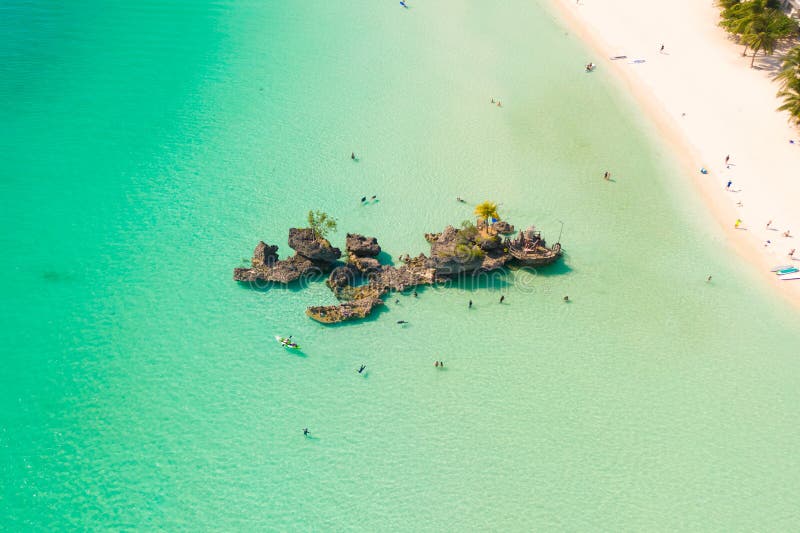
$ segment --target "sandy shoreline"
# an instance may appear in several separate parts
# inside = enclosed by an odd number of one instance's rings
[[[675,150],[711,212],[740,256],[752,263],[766,280],[796,305],[800,306],[800,280],[782,281],[768,270],[775,265],[792,264],[800,268],[800,133],[787,122],[788,115],[775,110],[780,104],[775,95],[779,86],[771,81],[768,62],[756,60],[764,69],[750,69],[750,57],[741,57],[741,49],[717,24],[720,11],[710,1],[676,0],[666,9],[634,0],[552,0],[553,5],[572,29],[599,54],[589,58],[601,69],[611,69],[619,75],[635,98],[655,121],[664,141]],[[741,218],[743,229],[734,229],[734,222]],[[797,248],[794,261],[787,254],[793,248]],[[627,55],[626,59],[610,60],[618,55]],[[730,191],[725,189],[728,181],[733,181]],[[706,175],[700,173],[701,168],[709,169]],[[645,59],[640,63],[630,63],[635,59]],[[728,154],[730,167],[724,163]],[[789,229],[791,237],[782,236]]]

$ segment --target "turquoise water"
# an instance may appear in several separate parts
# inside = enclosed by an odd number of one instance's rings
[[[605,70],[583,74],[589,52],[539,3],[415,2],[407,12],[393,2],[82,2],[6,0],[0,7],[1,266],[0,523],[3,529],[267,529],[271,530],[794,529],[800,521],[799,317],[731,252],[651,127]],[[422,234],[471,217],[471,208],[453,201],[458,194],[473,203],[489,198],[501,202],[501,214],[520,227],[534,222],[553,240],[564,221],[565,262],[537,274],[518,270],[507,277],[399,296],[375,317],[354,325],[326,328],[304,317],[305,306],[334,301],[325,285],[256,291],[231,282],[231,272],[261,239],[285,247],[288,226],[302,224],[308,209],[324,209],[340,219],[339,246],[348,230],[377,236],[390,256],[427,251]],[[304,346],[302,356],[281,350],[271,336],[291,333]],[[374,194],[381,202],[361,207],[359,197]],[[608,184],[599,177],[609,168],[617,181]]]

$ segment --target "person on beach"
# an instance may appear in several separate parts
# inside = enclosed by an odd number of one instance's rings
[[[796,250],[795,248],[794,248],[790,250],[788,254],[789,257],[793,257],[794,254]]]
[[[741,219],[737,219],[735,222],[735,229],[738,229],[742,223],[742,221]]]
[[[660,53],[663,53],[665,48],[665,45],[663,44],[661,44],[660,51]]]
[[[399,320],[398,319],[397,324],[407,324],[408,322],[404,320]]]
[[[783,233],[783,236],[789,238],[787,237],[791,237],[790,232],[790,230],[788,230]]]
[[[771,220],[769,220],[766,225],[766,228],[769,229],[773,221]]]
[[[726,190],[730,190],[731,184],[732,186],[732,182],[733,181],[729,180],[726,185]]]
[[[764,244],[764,247],[768,247],[771,243],[771,240],[766,240]]]
[[[729,165],[728,164],[730,157],[729,155],[726,155],[725,160],[725,165]]]

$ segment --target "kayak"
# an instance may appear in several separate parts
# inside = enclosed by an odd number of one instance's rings
[[[797,273],[793,273],[782,275],[778,279],[786,281],[791,280],[796,280],[800,279],[800,273],[795,272]]]
[[[800,269],[799,269],[795,267],[790,267],[784,269],[777,272],[778,275],[782,275],[794,273],[800,271]]]
[[[286,348],[294,349],[298,349],[300,348],[298,344],[291,341],[290,339],[281,337],[276,335],[275,338],[277,342],[278,342]]]

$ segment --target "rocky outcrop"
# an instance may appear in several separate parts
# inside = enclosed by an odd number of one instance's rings
[[[356,268],[363,274],[368,274],[380,271],[382,266],[378,260],[370,257],[351,257],[351,264]]]
[[[270,263],[248,269],[244,268],[238,268],[234,269],[234,280],[242,282],[272,282],[284,284],[288,284],[296,280],[305,275],[318,274],[325,271],[325,265],[318,265],[308,259],[301,256],[296,255],[286,260],[277,260]]]
[[[377,239],[373,237],[368,237],[358,234],[352,234],[348,233],[346,237],[346,251],[349,256],[362,257],[375,257],[380,254],[381,248],[378,244]]]
[[[304,276],[321,274],[330,271],[333,267],[334,263],[341,255],[341,251],[337,248],[333,248],[326,239],[314,239],[313,232],[309,229],[303,229],[291,228],[289,232],[289,246],[296,250],[296,255],[284,260],[279,260],[277,254],[278,246],[265,244],[262,240],[256,247],[251,260],[252,268],[238,268],[234,269],[233,277],[235,281],[246,282],[272,282],[284,284],[288,284]]]
[[[433,266],[432,261],[423,254],[417,257],[409,259],[406,263],[398,268],[391,266],[383,267],[380,272],[373,274],[370,278],[370,284],[374,285],[381,288],[386,291],[396,291],[401,292],[411,287],[423,285],[431,285],[438,282],[447,280],[446,278],[437,275],[437,270]]]
[[[492,231],[497,234],[502,234],[506,235],[515,233],[515,229],[514,226],[505,221],[500,221],[494,222],[491,226]]]
[[[370,314],[374,308],[383,305],[384,301],[379,298],[364,298],[343,303],[339,305],[325,306],[316,306],[307,308],[306,314],[313,319],[319,322],[326,323],[336,323],[351,320],[364,318]]]
[[[481,250],[488,253],[502,249],[502,240],[499,236],[495,235],[494,236],[483,238],[477,241],[477,243]]]
[[[441,276],[453,276],[474,271],[480,267],[485,254],[476,243],[463,239],[457,230],[451,226],[447,226],[444,231],[438,234],[430,234],[426,235],[431,245],[431,259],[437,274]]]
[[[316,236],[310,228],[290,228],[289,233],[289,247],[295,250],[297,254],[309,259],[314,262],[319,263],[333,263],[341,257],[341,250],[331,246],[330,242],[323,238]]]
[[[251,262],[253,268],[272,266],[278,259],[277,251],[279,246],[273,245],[267,245],[264,241],[260,241],[258,245],[256,246]]]
[[[346,243],[347,263],[335,266],[342,253],[326,240],[315,236],[310,229],[290,228],[288,245],[296,251],[296,255],[284,260],[278,260],[277,247],[259,241],[251,260],[252,268],[235,268],[234,280],[246,282],[264,281],[288,284],[306,275],[330,272],[326,282],[337,299],[342,302],[338,305],[309,307],[306,312],[308,316],[322,323],[333,323],[363,318],[369,315],[375,307],[383,304],[382,297],[392,291],[401,292],[413,287],[441,283],[460,275],[500,269],[510,262],[523,266],[541,266],[552,263],[561,255],[560,243],[548,249],[539,232],[532,229],[514,239],[503,239],[500,235],[513,231],[513,226],[501,221],[488,228],[464,224],[460,230],[448,225],[442,232],[425,234],[425,238],[430,244],[430,257],[420,253],[417,257],[401,256],[401,266],[381,265],[376,258],[381,252],[377,239],[357,234],[347,234]]]
[[[356,285],[361,275],[357,268],[351,264],[345,264],[345,265],[337,267],[331,271],[330,275],[326,283],[332,290],[343,287]]]

